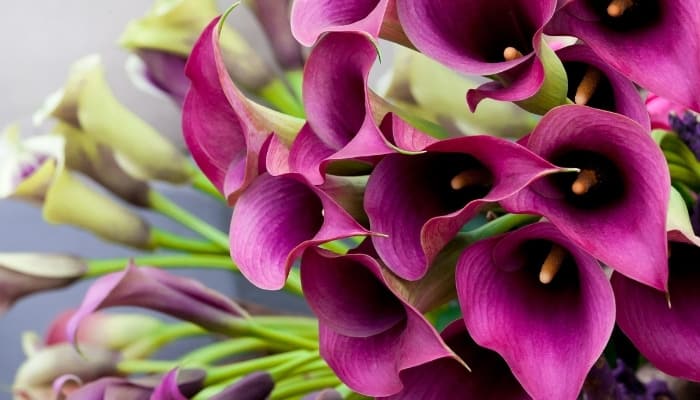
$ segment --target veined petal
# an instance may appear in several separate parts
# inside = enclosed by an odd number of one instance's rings
[[[274,177],[267,174],[259,176],[240,198],[233,212],[230,231],[231,245],[231,256],[242,272],[252,283],[259,287],[273,290],[282,288],[292,264],[308,247],[330,241],[370,233],[358,223],[330,196],[321,190],[309,184],[300,175],[292,174]],[[284,203],[285,207],[280,207],[280,202]]]
[[[291,22],[292,32],[297,41],[306,46],[312,46],[324,32],[354,32],[366,34],[376,39],[379,34],[383,19],[390,0],[353,0],[340,2],[331,0],[298,0],[293,3],[291,14]]]
[[[662,153],[645,128],[624,116],[583,106],[571,105],[558,107],[546,114],[527,140],[527,147],[549,161],[560,166],[586,169],[594,173],[596,178],[586,190],[577,194],[573,191],[574,183],[580,178],[574,173],[560,174],[542,179],[500,203],[510,212],[542,214],[575,243],[612,268],[630,277],[660,290],[664,290],[667,278],[665,236],[665,223],[668,206],[670,182],[668,168]]]
[[[476,343],[499,353],[507,362],[515,376],[532,397],[538,399],[576,399],[589,370],[600,356],[612,332],[615,320],[615,302],[611,288],[604,273],[594,258],[580,249],[549,223],[539,223],[527,226],[504,236],[483,240],[467,248],[459,260],[456,275],[458,295],[466,326]],[[541,267],[554,245],[566,253],[559,261],[560,269],[547,284],[542,283]]]

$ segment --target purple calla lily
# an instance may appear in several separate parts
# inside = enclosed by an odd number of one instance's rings
[[[515,376],[530,395],[537,399],[576,399],[588,372],[600,356],[612,332],[615,320],[615,300],[609,282],[596,260],[569,240],[550,223],[537,223],[502,236],[478,242],[466,249],[458,263],[456,274],[457,291],[466,326],[476,343],[499,353],[507,362]]]
[[[369,235],[368,231],[357,222],[324,190],[311,185],[296,173],[274,177],[267,174],[260,175],[240,198],[233,212],[230,229],[231,247],[231,257],[249,281],[261,288],[275,290],[282,288],[293,263],[307,248],[326,242],[358,235]],[[279,201],[284,201],[285,207],[279,207]]]
[[[519,145],[503,139],[481,135],[445,140],[431,144],[423,148],[424,154],[412,155],[393,154],[386,156],[376,167],[368,180],[365,198],[365,205],[372,230],[389,236],[372,238],[378,254],[391,270],[406,280],[416,280],[424,276],[436,255],[454,236],[464,224],[474,216],[484,204],[499,201],[512,195],[540,177],[560,170]]]
[[[608,64],[633,81],[659,95],[696,110],[700,110],[700,98],[696,95],[700,89],[700,26],[700,3],[692,0],[604,1],[569,0],[563,3],[546,28],[546,33],[576,36],[585,42]]]
[[[254,372],[240,379],[216,395],[211,397],[211,400],[266,400],[276,384],[268,372]]]
[[[159,94],[164,94],[179,106],[183,105],[185,97],[190,85],[190,81],[187,78],[184,73],[187,57],[178,54],[152,49],[139,49],[133,57],[129,59],[127,67],[131,75],[132,80],[139,86],[149,91],[153,91]]]
[[[403,391],[395,395],[383,398],[380,400],[409,400],[413,399],[432,400],[440,400],[452,398],[457,395],[461,398],[492,400],[529,400],[530,397],[515,378],[504,360],[495,352],[478,346],[469,335],[461,319],[452,323],[442,331],[441,336],[447,345],[462,359],[472,365],[472,371],[467,371],[462,364],[451,358],[442,358],[402,371],[401,378],[405,385]]]
[[[369,72],[377,57],[377,49],[372,41],[362,34],[343,32],[326,34],[312,50],[304,70],[303,100],[308,117],[308,122],[292,145],[290,153],[290,165],[293,171],[297,171],[302,174],[314,184],[323,183],[326,168],[332,161],[352,159],[361,159],[393,152],[385,142],[375,120],[370,100],[370,91],[368,85]]]
[[[305,295],[312,309],[319,319],[321,355],[338,376],[352,389],[368,396],[388,396],[399,392],[403,386],[400,376],[401,371],[445,357],[456,357],[442,341],[435,330],[416,309],[402,300],[390,289],[376,260],[364,254],[353,254],[340,256],[318,249],[309,249],[302,258],[301,277]]]
[[[668,272],[666,268],[665,222],[669,198],[670,178],[664,156],[646,129],[624,116],[583,106],[571,105],[555,108],[546,115],[526,140],[528,148],[556,165],[579,168],[581,172],[555,175],[542,179],[502,202],[502,206],[511,212],[540,214],[547,218],[575,243],[609,266],[633,279],[661,290],[665,290]]]
[[[203,370],[186,370],[174,369],[165,375],[159,384],[153,390],[150,400],[187,400],[197,393],[203,386],[204,380],[207,373]]]
[[[176,276],[154,268],[140,267],[130,263],[124,271],[107,275],[95,281],[86,294],[82,304],[67,324],[67,331],[72,343],[76,344],[78,330],[83,320],[94,312],[104,308],[118,306],[137,306],[161,312],[202,326],[212,331],[226,334],[231,332],[238,320],[247,317],[247,313],[236,304],[224,296],[204,286],[196,280]]]
[[[397,8],[400,21],[410,41],[423,53],[458,71],[469,74],[498,75],[496,82],[487,83],[478,88],[470,91],[467,100],[472,112],[483,98],[513,101],[525,100],[535,95],[545,82],[545,67],[541,59],[542,51],[549,51],[542,39],[542,29],[555,12],[556,0],[547,0],[534,2],[521,0],[477,1],[449,1],[418,0],[414,1],[398,1]]]
[[[292,0],[249,0],[248,4],[255,15],[269,40],[276,59],[284,71],[302,69],[304,65],[304,59],[302,48],[292,34],[290,24],[290,15]]]
[[[697,267],[697,261],[700,257],[700,249],[697,245],[698,238],[687,238],[682,235],[673,235],[669,233],[669,237],[675,239],[669,243],[670,257],[668,261],[669,270],[668,295],[624,276],[620,273],[613,273],[611,283],[617,299],[617,323],[643,355],[660,370],[671,375],[694,381],[700,381],[700,306],[700,295],[696,287],[700,281],[700,271]]]
[[[226,69],[218,42],[218,29],[219,17],[210,23],[194,46],[185,71],[192,83],[183,107],[183,132],[186,143],[195,161],[212,183],[233,203],[259,172],[258,158],[262,147],[268,136],[274,132],[282,136],[296,133],[299,127],[294,121],[290,126],[283,127],[275,124],[275,118],[280,116],[262,115],[263,108],[251,102],[234,85]]]
[[[634,85],[629,80],[612,68],[595,54],[587,45],[578,44],[555,51],[562,62],[568,77],[568,97],[577,104],[614,112],[627,116],[646,128],[650,127],[650,117],[639,93]]]
[[[306,46],[312,46],[324,32],[356,32],[365,34],[374,39],[378,37],[390,0],[355,0],[339,2],[332,0],[296,0],[293,4],[291,14],[291,26],[294,37],[302,44]]]

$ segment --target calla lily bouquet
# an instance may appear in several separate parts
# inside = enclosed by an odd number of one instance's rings
[[[77,61],[64,88],[49,98],[35,120],[53,122],[48,134],[21,139],[15,127],[6,129],[0,144],[0,196],[24,199],[40,205],[47,222],[77,225],[109,241],[151,252],[125,260],[90,260],[66,254],[0,254],[0,306],[6,308],[23,296],[96,277],[80,306],[57,317],[44,337],[26,336],[27,360],[18,370],[12,391],[16,399],[363,399],[572,399],[697,399],[700,376],[700,78],[700,2],[688,0],[246,0],[271,45],[277,66],[271,67],[224,19],[240,10],[234,5],[222,16],[210,0],[157,0],[150,14],[128,25],[121,43],[133,54],[127,66],[137,84],[181,106],[184,137],[189,156],[175,147],[113,97],[97,56]],[[235,270],[263,290],[283,290],[304,297],[315,317],[284,315],[235,300],[165,269],[183,267]],[[154,189],[154,180],[191,186],[233,209],[228,235],[210,226]],[[192,335],[208,337],[211,342],[174,360],[157,358],[159,348]],[[200,238],[183,237],[146,223],[137,210],[154,210],[192,229]],[[104,313],[103,308],[134,305],[182,320],[169,322],[136,313]],[[369,80],[384,54],[389,54],[388,74],[376,85]]]

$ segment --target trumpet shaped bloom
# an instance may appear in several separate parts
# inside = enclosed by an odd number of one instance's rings
[[[216,332],[231,333],[233,323],[248,315],[245,311],[229,299],[192,279],[176,276],[154,268],[136,266],[131,262],[124,271],[107,275],[95,281],[86,294],[82,304],[66,325],[66,330],[71,342],[77,344],[78,331],[83,321],[94,312],[104,308],[118,306],[133,306],[151,309],[180,319],[189,321]]]
[[[228,400],[232,399],[241,400],[266,400],[274,388],[275,383],[269,373],[265,372],[254,372],[238,380],[233,384],[229,386],[219,393],[211,397],[211,400]]]
[[[301,277],[305,295],[312,309],[319,319],[321,355],[338,376],[352,389],[368,396],[388,396],[400,392],[404,385],[400,377],[402,371],[440,358],[453,357],[459,361],[420,312],[405,302],[389,287],[378,261],[365,254],[334,255],[323,250],[311,249],[302,256]]]
[[[186,143],[196,163],[216,187],[233,203],[241,193],[260,172],[258,162],[263,145],[270,134],[275,133],[288,145],[301,127],[301,123],[295,119],[274,112],[248,100],[232,81],[226,70],[219,44],[218,24],[221,19],[217,18],[208,25],[193,48],[186,72],[192,83],[183,107],[183,132]]]
[[[700,46],[698,40],[700,36],[700,3],[693,1],[655,0],[622,2],[622,7],[607,1],[569,0],[563,2],[545,30],[548,34],[576,36],[582,40],[608,64],[633,81],[652,92],[695,110],[700,110],[700,100],[697,95],[700,85]]]
[[[398,394],[382,398],[382,400],[407,400],[419,398],[426,400],[438,400],[452,398],[457,394],[461,398],[469,398],[489,400],[528,400],[530,397],[515,378],[506,363],[497,353],[477,345],[466,330],[463,319],[459,319],[446,327],[441,333],[441,337],[450,348],[463,360],[471,366],[471,371],[466,370],[463,365],[452,358],[442,358],[402,371],[401,376],[405,388]]]
[[[385,157],[376,167],[370,176],[365,195],[365,205],[373,232],[385,233],[388,237],[373,237],[373,242],[379,255],[391,270],[404,279],[416,280],[424,276],[434,258],[468,220],[475,216],[480,207],[488,203],[500,201],[521,190],[539,177],[560,171],[559,169],[523,147],[507,140],[483,135],[477,135],[436,142],[423,147],[422,154],[412,155],[393,154]]]
[[[310,185],[302,178],[294,174],[274,177],[264,173],[257,178],[239,200],[233,212],[230,231],[231,245],[231,256],[242,272],[252,283],[261,288],[275,290],[283,287],[292,264],[308,248],[326,242],[349,237],[369,234],[369,232],[357,222],[338,204],[337,200],[320,188]],[[284,201],[285,207],[279,207],[279,201]]]
[[[558,166],[578,168],[580,172],[553,175],[541,180],[500,203],[511,212],[540,214],[547,218],[575,243],[609,266],[631,278],[660,290],[665,290],[668,273],[666,268],[665,223],[669,198],[670,178],[664,156],[647,131],[637,123],[623,116],[583,106],[572,105],[558,107],[547,114],[528,137],[526,147]]]
[[[574,244],[550,223],[539,223],[527,226],[504,236],[483,240],[467,248],[458,262],[456,274],[457,292],[466,327],[476,343],[499,353],[505,360],[524,389],[535,399],[576,399],[588,372],[600,356],[612,332],[615,320],[615,300],[609,282],[596,260]]]

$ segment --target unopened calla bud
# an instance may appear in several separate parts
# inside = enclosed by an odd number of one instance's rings
[[[89,315],[84,319],[78,332],[78,339],[80,343],[84,343],[98,345],[111,350],[120,350],[139,339],[154,333],[165,325],[162,321],[154,317],[142,314],[131,313],[111,314],[99,312]],[[67,310],[58,316],[52,323],[45,336],[45,345],[51,345],[69,341],[66,329],[68,321],[74,316],[75,310]]]
[[[252,373],[242,378],[219,393],[211,398],[211,400],[226,400],[230,399],[245,400],[266,400],[274,387],[274,382],[269,373],[260,371]]]
[[[64,168],[57,172],[46,194],[43,209],[44,219],[48,222],[56,224],[70,224],[89,231],[106,240],[138,248],[148,248],[152,246],[150,238],[150,225],[137,214],[101,193],[91,188]]]
[[[134,177],[142,179],[155,179],[178,183],[186,181],[189,177],[187,160],[177,148],[142,119],[130,111],[115,98],[106,82],[99,56],[93,55],[78,60],[73,66],[65,87],[49,97],[43,107],[35,116],[35,122],[39,123],[49,116],[74,126],[113,150],[120,165]]]
[[[285,70],[303,69],[304,59],[301,46],[292,35],[290,23],[290,14],[291,0],[247,0],[246,3],[251,9],[259,21],[261,26],[268,38],[272,47],[275,57],[281,67]]]
[[[47,347],[37,352],[26,360],[18,369],[13,386],[13,392],[25,398],[39,399],[43,397],[35,397],[37,393],[50,393],[51,386],[54,381],[64,375],[70,374],[85,382],[89,382],[104,376],[108,376],[117,373],[116,366],[120,356],[116,353],[99,347],[87,345],[81,347],[81,355],[76,351],[70,343],[65,343],[55,346]]]
[[[87,268],[86,262],[79,258],[65,255],[51,254],[7,253],[0,253],[0,314],[8,308],[16,301],[24,296],[34,293],[66,286],[83,276]]]

